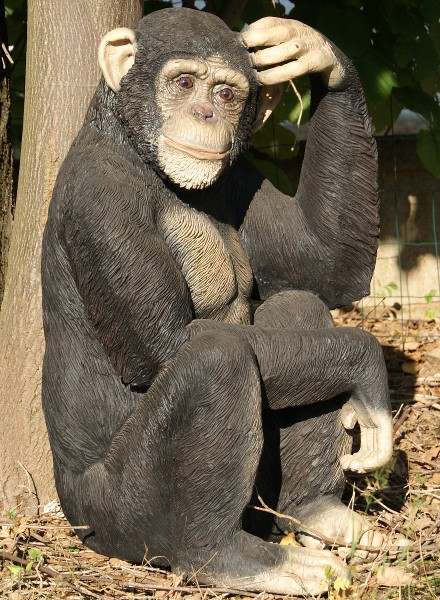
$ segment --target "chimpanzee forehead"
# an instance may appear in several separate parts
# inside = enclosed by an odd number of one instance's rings
[[[197,10],[183,8],[175,9],[169,8],[154,12],[144,17],[135,28],[140,37],[138,41],[139,48],[147,52],[151,60],[155,62],[166,55],[171,56],[181,55],[205,58],[215,55],[221,56],[226,63],[233,67],[237,68],[249,76],[252,76],[252,67],[249,55],[246,49],[242,44],[237,33],[230,30],[228,26],[217,16]]]

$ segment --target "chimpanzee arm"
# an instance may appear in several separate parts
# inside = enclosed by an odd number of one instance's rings
[[[242,234],[262,297],[267,297],[278,291],[291,288],[308,290],[315,293],[331,307],[346,304],[367,295],[374,266],[379,232],[377,182],[377,156],[363,93],[354,67],[341,52],[321,36],[321,42],[327,52],[331,51],[341,76],[336,83],[328,84],[328,73],[311,73],[312,101],[312,114],[299,185],[295,199],[278,192],[269,182],[264,181],[255,195],[242,226]],[[291,63],[296,67],[300,60]]]
[[[187,285],[166,244],[154,225],[157,189],[161,185],[154,173],[148,173],[143,177],[133,172],[133,166],[110,153],[106,153],[104,148],[98,161],[90,153],[85,161],[73,156],[67,159],[64,168],[67,172],[71,165],[80,165],[80,171],[71,176],[68,172],[61,173],[51,209],[54,214],[60,202],[66,206],[60,233],[75,282],[83,301],[87,316],[112,362],[116,372],[127,384],[146,385],[183,342],[184,327],[192,318],[191,301]]]

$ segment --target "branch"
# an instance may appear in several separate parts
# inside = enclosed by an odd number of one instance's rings
[[[5,57],[7,58],[10,64],[13,64],[14,62],[4,42],[1,43],[0,51],[1,61],[3,70],[6,70],[6,64]]]
[[[294,523],[304,529],[304,533],[311,534],[324,542],[330,546],[351,547],[353,546],[352,542],[348,542],[337,539],[333,539],[328,537],[306,525],[297,519],[288,515],[276,512],[276,511],[268,507],[262,499],[260,495],[258,495],[258,499],[263,507],[251,506],[253,509],[269,513],[279,518],[286,519]],[[377,553],[381,550],[377,547],[355,544],[355,550],[362,550]]]

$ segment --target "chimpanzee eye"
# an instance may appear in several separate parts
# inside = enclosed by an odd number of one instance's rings
[[[192,79],[190,77],[186,76],[182,76],[176,81],[177,85],[183,89],[188,89],[192,88],[194,84]]]
[[[234,98],[234,94],[232,90],[230,88],[226,87],[227,88],[222,88],[218,93],[221,98],[224,102],[231,102]]]

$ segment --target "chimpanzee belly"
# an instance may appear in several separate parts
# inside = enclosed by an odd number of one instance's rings
[[[216,225],[204,214],[184,204],[178,204],[166,208],[160,213],[158,226],[188,284],[196,318],[211,319],[231,323],[250,324],[250,311],[249,300],[252,289],[253,278],[251,269],[237,232],[232,226],[223,224]]]

